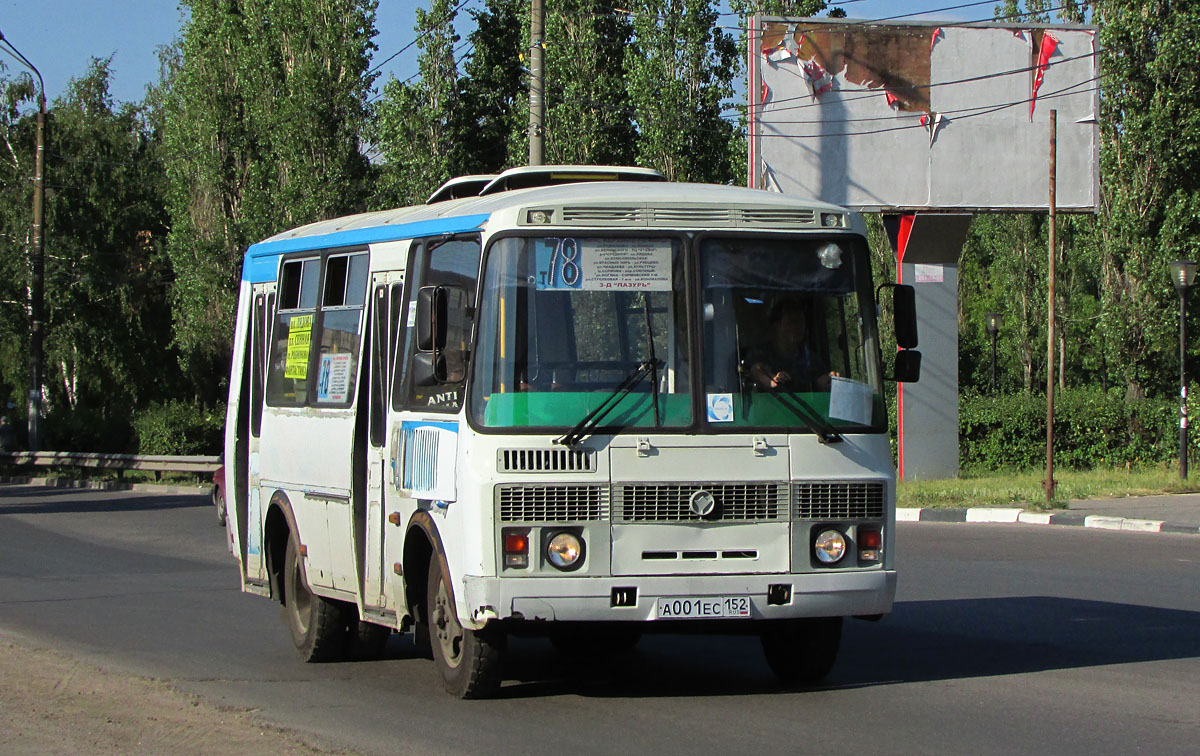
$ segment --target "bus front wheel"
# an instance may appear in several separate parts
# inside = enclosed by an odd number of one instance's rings
[[[815,683],[825,678],[832,669],[839,650],[842,628],[842,617],[831,617],[773,622],[762,631],[761,640],[767,663],[779,679],[787,683]]]
[[[346,623],[342,608],[339,603],[313,594],[307,582],[297,540],[294,536],[289,538],[286,550],[284,577],[284,614],[294,645],[301,660],[305,662],[323,662],[340,660],[343,656],[346,644]]]
[[[505,645],[505,634],[494,629],[473,630],[462,626],[458,618],[451,592],[438,555],[433,554],[429,568],[426,601],[430,638],[434,660],[438,667],[446,690],[457,698],[485,698],[496,692],[500,686],[503,649]]]

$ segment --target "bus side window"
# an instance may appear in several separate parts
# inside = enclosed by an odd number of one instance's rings
[[[398,391],[393,392],[393,405],[398,409],[403,408],[457,411],[463,400],[463,387],[468,359],[481,248],[478,238],[429,241],[414,246],[410,274],[407,278],[408,292],[405,320],[405,346],[402,366],[397,372]],[[414,334],[415,304],[418,289],[425,286],[444,286],[448,296],[447,344],[442,352],[447,364],[448,382],[429,386],[415,386],[408,376],[416,349]]]
[[[266,402],[272,406],[301,406],[306,403],[310,386],[311,340],[317,308],[320,276],[320,257],[287,261],[283,265],[274,323],[267,380]]]
[[[255,297],[253,310],[251,347],[253,351],[251,358],[251,435],[256,438],[260,436],[265,384],[266,341],[268,333],[267,325],[274,302],[273,294],[270,298],[260,294]]]
[[[371,446],[378,448],[383,446],[386,433],[385,428],[386,413],[387,367],[389,350],[388,331],[389,322],[388,311],[389,299],[386,286],[380,285],[375,287],[372,299],[370,353],[370,440]]]
[[[318,341],[318,358],[315,402],[319,405],[347,406],[353,400],[359,371],[359,352],[362,339],[362,317],[367,293],[368,273],[368,256],[364,253],[354,254],[337,254],[327,257],[319,332],[314,335]]]

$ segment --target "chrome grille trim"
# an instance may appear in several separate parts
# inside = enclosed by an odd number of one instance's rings
[[[709,518],[718,521],[770,521],[787,520],[788,484],[756,482],[706,484],[696,483],[673,483],[615,484],[613,493],[615,520],[624,523],[663,523],[700,522],[705,520],[689,509],[689,496],[701,489],[711,492],[717,500],[716,516]]]
[[[609,489],[607,485],[579,485],[575,484],[547,485],[508,484],[497,486],[495,492],[501,522],[531,523],[546,522],[607,521],[609,516]]]
[[[882,519],[885,513],[886,483],[882,481],[813,481],[793,484],[794,517],[800,520],[838,519]]]
[[[518,472],[531,473],[596,472],[596,452],[565,449],[499,449],[497,453],[497,471],[504,473]]]

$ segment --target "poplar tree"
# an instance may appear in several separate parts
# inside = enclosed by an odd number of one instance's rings
[[[625,68],[633,26],[627,13],[616,9],[607,0],[555,0],[547,5],[546,32],[546,70],[547,82],[545,155],[547,163],[632,165],[636,158],[637,137],[633,122],[633,106],[627,94]]]
[[[459,102],[457,66],[455,48],[460,39],[454,31],[455,4],[448,0],[432,0],[428,10],[417,8],[417,45],[420,50],[417,80],[413,82],[390,79],[385,85],[377,108],[372,132],[373,140],[383,160],[379,182],[373,204],[381,207],[420,204],[441,184],[455,175],[456,134],[452,125]]]
[[[177,279],[173,293],[174,331],[184,367],[204,402],[219,400],[228,365],[242,255],[249,244],[297,225],[363,208],[367,163],[359,148],[365,120],[376,3],[372,0],[196,0],[183,3],[189,14],[179,44],[182,61],[165,103],[170,225],[168,249]]]
[[[632,3],[634,38],[625,60],[628,91],[639,133],[637,163],[661,171],[671,180],[731,183],[735,176],[735,159],[730,149],[736,132],[735,125],[721,116],[729,98],[733,95],[733,77],[738,68],[738,57],[733,38],[718,25],[717,5],[710,0],[638,0]]]

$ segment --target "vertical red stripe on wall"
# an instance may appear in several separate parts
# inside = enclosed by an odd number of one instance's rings
[[[900,217],[898,232],[896,242],[897,265],[896,272],[896,284],[902,284],[902,262],[915,218],[915,214],[908,214]],[[897,383],[897,470],[899,479],[903,480],[904,473],[903,394],[903,383]]]

